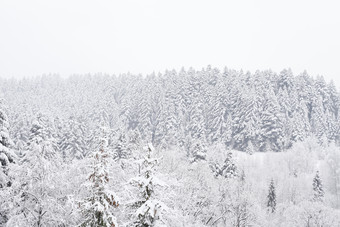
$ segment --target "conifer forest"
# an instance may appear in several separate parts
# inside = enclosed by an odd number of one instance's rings
[[[296,75],[288,68],[280,72],[266,71],[249,72],[227,68],[221,69],[209,65],[201,69],[187,68],[143,75],[129,73],[117,75],[99,73],[75,75],[65,78],[52,74],[18,79],[0,78],[0,227],[66,227],[70,226],[89,227],[147,227],[151,226],[190,227],[210,226],[215,227],[277,226],[288,227],[335,227],[340,226],[340,94],[335,85],[321,76],[312,77],[305,72]]]

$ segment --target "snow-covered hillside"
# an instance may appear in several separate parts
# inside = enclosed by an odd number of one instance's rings
[[[19,80],[0,80],[0,87],[4,97],[1,101],[0,114],[0,226],[200,226],[340,226],[340,124],[339,117],[340,97],[333,84],[325,82],[322,77],[312,78],[305,73],[295,77],[290,70],[284,70],[278,74],[268,71],[253,74],[227,69],[222,71],[209,66],[199,71],[194,70],[168,71],[163,74],[146,76],[124,75],[117,76],[97,75],[73,76],[65,80],[57,76],[45,76]]]

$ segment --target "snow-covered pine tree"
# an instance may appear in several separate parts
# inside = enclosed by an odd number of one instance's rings
[[[41,119],[38,118],[32,125],[30,139],[23,155],[19,161],[20,165],[15,167],[9,174],[15,179],[12,186],[10,197],[7,202],[8,209],[10,210],[10,217],[7,224],[9,226],[61,226],[65,224],[64,220],[60,215],[63,209],[60,203],[65,196],[60,193],[61,189],[58,188],[60,179],[56,179],[57,172],[61,164],[61,159],[58,154],[54,149],[54,139],[49,137],[47,133],[48,130],[41,124]]]
[[[276,195],[274,181],[275,180],[271,179],[269,187],[269,191],[267,197],[268,201],[267,202],[267,206],[268,210],[272,213],[274,213],[276,208]]]
[[[114,148],[114,156],[113,158],[118,161],[122,160],[120,159],[125,159],[129,158],[130,153],[128,148],[128,144],[126,136],[123,132],[119,131],[117,137],[116,144]]]
[[[239,96],[234,100],[232,116],[233,116],[233,134],[232,134],[234,141],[234,148],[245,151],[250,150],[246,153],[253,153],[254,149],[258,147],[256,143],[258,134],[259,136],[259,124],[260,120],[259,115],[259,101],[256,93],[253,88],[249,90],[244,90],[244,92],[240,91]],[[248,142],[251,141],[251,144]]]
[[[60,151],[62,152],[64,161],[70,161],[74,159],[74,158],[79,159],[85,158],[84,157],[86,144],[85,139],[85,132],[86,128],[85,127],[81,121],[80,122],[76,119],[72,116],[64,126],[63,130],[61,130],[61,137],[58,143]]]
[[[92,165],[91,167],[92,169],[88,177],[88,181],[85,185],[90,192],[88,197],[82,202],[80,207],[84,217],[84,221],[82,222],[81,226],[86,227],[116,227],[118,226],[116,218],[112,212],[112,208],[118,207],[119,203],[115,192],[110,189],[108,184],[109,182],[109,175],[107,170],[107,166],[110,155],[107,149],[107,140],[105,131],[106,131],[104,127],[101,128],[102,136],[100,139],[100,143],[97,149],[92,153],[91,157]]]
[[[193,101],[193,103],[190,108],[189,112],[190,116],[188,131],[188,135],[189,133],[193,139],[197,139],[204,140],[206,135],[205,126],[204,112],[203,107],[203,103],[202,103],[199,101]]]
[[[150,106],[151,116],[150,114],[151,132],[151,141],[153,144],[160,145],[163,141],[164,143],[164,133],[165,127],[163,119],[164,111],[164,91],[161,86],[159,82],[159,78],[158,77],[154,80],[156,80],[152,86],[152,94],[150,100],[151,105]]]
[[[253,144],[251,140],[249,140],[247,144],[249,145],[245,148],[245,152],[250,155],[254,154],[255,153],[255,149]]]
[[[206,158],[207,149],[205,143],[200,140],[196,139],[193,139],[193,140],[190,145],[191,145],[190,148],[189,152],[190,161],[193,163],[201,160],[205,160]]]
[[[261,119],[260,124],[261,129],[260,130],[260,144],[259,146],[262,151],[274,150],[275,151],[281,151],[282,147],[282,141],[284,136],[283,133],[283,128],[279,113],[279,106],[273,91],[268,89],[264,95],[263,100],[261,104],[262,106],[262,110],[260,114]]]
[[[211,165],[210,166],[215,176],[215,177],[222,176],[226,178],[232,178],[237,176],[237,168],[234,162],[231,152],[227,152],[227,156],[222,165],[220,165],[217,163],[215,163]]]
[[[29,138],[26,149],[28,150],[32,149],[33,145],[35,144],[44,147],[49,147],[49,149],[43,149],[44,154],[45,158],[50,159],[55,155],[58,148],[56,140],[54,137],[54,130],[52,124],[49,120],[47,116],[41,113],[38,113],[36,117],[37,118],[33,120],[29,135]]]
[[[324,197],[324,192],[321,177],[320,179],[319,171],[317,171],[315,176],[313,180],[313,201],[322,202]]]
[[[213,90],[212,99],[213,103],[210,105],[207,116],[207,121],[208,135],[209,139],[208,140],[211,144],[217,142],[221,142],[226,143],[227,138],[226,133],[226,108],[224,101],[224,99],[226,99],[223,95],[223,87],[221,86]]]
[[[180,123],[180,111],[178,106],[183,102],[180,95],[179,90],[175,85],[173,82],[173,79],[169,80],[167,85],[166,83],[166,91],[164,95],[165,96],[163,114],[164,122],[162,122],[164,134],[163,136],[165,141],[166,142],[168,147],[170,147],[178,144],[179,140],[179,132],[178,134]]]
[[[225,131],[224,132],[223,139],[225,143],[225,145],[229,148],[231,148],[233,143],[232,132],[232,121],[231,114],[228,114],[227,118],[226,119],[224,127]]]
[[[147,84],[145,89],[141,90],[140,92],[140,96],[138,97],[137,110],[136,114],[138,115],[138,128],[141,134],[143,140],[147,141],[151,141],[152,139],[151,130],[152,126],[151,119],[151,93],[153,92],[149,92],[152,90],[151,85]]]
[[[189,78],[188,82],[190,86],[188,87],[187,100],[186,98],[187,103],[186,120],[186,133],[191,136],[191,138],[195,140],[197,139],[204,143],[206,138],[206,121],[204,113],[205,111],[205,101],[203,95],[203,90],[201,80],[198,75],[194,75]]]
[[[6,186],[10,186],[10,182],[7,176],[8,168],[8,164],[14,162],[15,153],[11,150],[11,145],[12,147],[13,143],[9,135],[9,125],[8,118],[6,113],[3,99],[0,99],[0,169],[0,188],[4,188]]]
[[[139,176],[134,178],[129,181],[134,186],[138,187],[139,192],[137,200],[133,202],[132,206],[137,209],[135,214],[136,218],[132,225],[136,227],[147,227],[160,225],[164,224],[161,214],[164,207],[163,203],[155,198],[154,194],[156,194],[154,190],[156,185],[162,185],[162,183],[154,176],[155,168],[158,163],[158,159],[152,157],[152,153],[154,152],[154,148],[152,144],[147,144],[149,145],[145,148],[147,153],[142,160],[139,161],[140,165],[140,172]]]
[[[11,147],[13,143],[9,135],[9,124],[5,109],[3,102],[4,102],[2,98],[0,98],[0,193],[1,195],[5,194],[1,192],[6,187],[11,185],[11,181],[9,180],[8,173],[8,169],[9,163],[13,163],[15,158],[14,152],[12,151]],[[6,222],[7,218],[6,213],[2,208],[1,204],[2,204],[6,201],[2,201],[2,196],[0,196],[0,226]]]

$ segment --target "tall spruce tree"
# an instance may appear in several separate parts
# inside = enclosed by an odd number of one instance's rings
[[[11,150],[11,146],[14,144],[13,143],[9,135],[9,126],[8,117],[6,113],[4,104],[3,103],[3,99],[0,99],[0,169],[0,188],[3,188],[7,186],[10,186],[10,182],[7,176],[8,170],[8,164],[14,162],[15,153]]]
[[[324,193],[322,182],[321,177],[320,179],[319,171],[317,171],[315,176],[313,180],[313,201],[321,202],[323,201]]]
[[[164,207],[163,203],[155,198],[155,186],[163,184],[154,176],[155,172],[155,168],[158,163],[158,159],[152,158],[152,154],[154,151],[153,144],[147,144],[149,145],[145,148],[147,153],[141,161],[140,159],[140,173],[138,177],[131,179],[130,183],[133,185],[138,187],[138,196],[137,201],[133,202],[132,206],[137,209],[135,215],[137,219],[133,222],[133,226],[138,227],[147,227],[154,226],[159,223],[164,224],[162,220],[161,212]]]
[[[110,188],[108,184],[109,182],[109,175],[107,170],[107,166],[110,155],[107,149],[107,139],[105,135],[105,130],[106,129],[102,128],[102,136],[100,139],[100,143],[97,150],[93,152],[91,157],[92,165],[92,169],[88,177],[88,181],[85,185],[88,189],[90,193],[88,197],[84,201],[81,205],[81,210],[84,216],[84,221],[80,226],[87,227],[116,227],[118,226],[116,218],[112,212],[112,208],[118,207],[119,204],[117,198],[116,194]]]
[[[257,138],[260,133],[259,132],[260,121],[259,114],[259,101],[254,89],[251,89],[240,94],[240,97],[236,99],[236,100],[233,104],[234,111],[233,112],[233,133],[232,135],[235,141],[234,148],[245,151],[246,150],[250,150],[257,149]],[[247,153],[253,153],[252,152]]]
[[[276,194],[275,190],[274,181],[275,180],[271,179],[269,187],[269,192],[267,198],[268,199],[267,204],[268,210],[272,213],[274,213],[276,208]]]
[[[0,98],[0,190],[0,194],[5,194],[1,192],[1,191],[6,189],[6,187],[11,186],[11,182],[8,176],[9,167],[9,163],[13,163],[15,158],[14,152],[12,151],[11,147],[13,143],[9,135],[9,126],[8,117],[7,117],[4,104],[3,105],[4,100]],[[7,221],[7,217],[6,213],[2,208],[1,204],[2,204],[6,201],[2,201],[2,199],[6,199],[7,198],[2,198],[2,196],[0,196],[0,226],[6,222]]]

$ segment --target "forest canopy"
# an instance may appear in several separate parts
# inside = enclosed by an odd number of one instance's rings
[[[0,226],[144,226],[340,226],[340,122],[339,118],[340,96],[334,84],[326,81],[320,76],[313,78],[305,72],[295,76],[289,68],[278,73],[267,71],[246,72],[227,69],[221,70],[209,66],[201,70],[185,69],[144,76],[128,74],[116,75],[97,74],[93,75],[74,75],[67,78],[51,75],[20,79],[0,79],[0,90],[3,94],[0,103]]]

